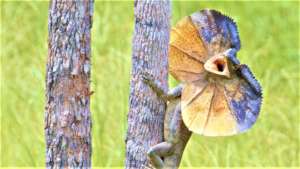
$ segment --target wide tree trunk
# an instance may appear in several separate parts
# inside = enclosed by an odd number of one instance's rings
[[[77,167],[86,168],[90,168],[91,164],[91,137],[90,94],[91,94],[89,85],[90,77],[90,61],[91,57],[90,40],[90,36],[92,23],[93,7],[93,0],[87,1],[54,0],[50,2],[48,28],[49,33],[48,46],[48,54],[46,78],[46,101],[45,124],[46,150],[46,164],[47,168],[73,168]]]
[[[141,81],[141,72],[145,71],[153,75],[160,83],[163,89],[167,92],[168,86],[168,55],[170,8],[170,1],[161,1],[153,0],[151,1],[135,1],[134,7],[135,15],[135,27],[133,39],[132,69],[131,76],[129,105],[128,122],[128,128],[126,142],[126,168],[142,168],[149,167],[149,161],[146,152],[152,146],[163,141],[163,125],[165,109],[165,105],[163,101],[157,97],[155,93],[146,85]]]

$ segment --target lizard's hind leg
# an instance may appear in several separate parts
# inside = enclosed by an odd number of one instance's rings
[[[162,159],[162,157],[168,156],[172,154],[173,153],[172,148],[173,148],[171,143],[165,142],[163,142],[156,145],[155,145],[149,149],[147,153],[149,157],[151,162],[155,168],[160,169],[162,169],[164,167],[164,163]]]
[[[150,148],[148,152],[148,157],[149,155],[150,160],[155,168],[174,168],[168,166],[164,164],[162,157],[165,157],[174,155],[174,153],[176,146],[180,139],[180,125],[182,124],[180,104],[177,103],[170,113],[169,116],[166,117],[165,122],[168,124],[165,124],[165,131],[167,131],[167,138],[165,138],[165,142],[160,143]]]

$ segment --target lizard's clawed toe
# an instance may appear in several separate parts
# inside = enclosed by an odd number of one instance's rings
[[[153,81],[154,77],[153,79],[153,75],[149,74],[151,73],[146,72],[142,72],[141,75],[141,79],[142,77],[143,82],[147,83],[151,81]]]

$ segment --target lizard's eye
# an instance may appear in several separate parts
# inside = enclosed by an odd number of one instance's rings
[[[228,64],[226,56],[222,55],[218,55],[213,57],[212,56],[209,60],[208,59],[204,65],[205,70],[211,73],[227,77],[229,78],[230,77],[230,73],[228,68]]]

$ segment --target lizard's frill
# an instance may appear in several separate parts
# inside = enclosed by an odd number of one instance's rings
[[[233,72],[226,73],[231,76],[219,76],[225,73],[213,73],[218,70],[214,67],[204,67],[205,63],[212,58],[217,56],[232,48],[237,52],[240,48],[240,41],[236,24],[231,18],[215,10],[204,9],[180,20],[172,30],[171,35],[169,59],[170,63],[170,73],[178,80],[185,83],[181,99],[182,117],[184,122],[188,129],[196,133],[208,136],[225,136],[237,134],[248,130],[255,122],[259,113],[262,99],[261,92],[261,87],[248,67],[243,68],[240,72],[234,69],[227,69]],[[239,63],[238,59],[233,54],[234,59]],[[215,62],[210,63],[210,65],[214,64]]]

